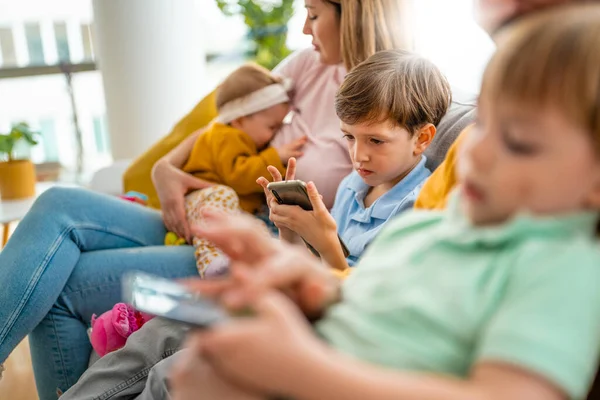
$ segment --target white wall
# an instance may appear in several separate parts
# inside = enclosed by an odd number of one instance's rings
[[[93,0],[94,28],[99,67],[102,74],[107,107],[107,114],[113,157],[118,160],[136,158],[171,130],[173,125],[191,109],[211,87],[206,78],[204,44],[206,38],[199,22],[199,10],[196,0]]]

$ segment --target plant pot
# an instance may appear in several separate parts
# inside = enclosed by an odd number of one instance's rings
[[[35,183],[36,181],[35,168],[32,162],[28,160],[13,160],[15,161],[0,162],[0,197],[4,200],[13,200],[31,197],[35,195]]]

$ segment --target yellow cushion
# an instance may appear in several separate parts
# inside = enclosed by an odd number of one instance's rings
[[[350,276],[352,268],[346,268],[344,271],[332,268],[330,270],[334,276],[341,280],[345,280],[348,276]]]
[[[148,205],[155,208],[160,208],[160,203],[158,197],[151,180],[151,170],[156,161],[157,161],[174,148],[190,134],[205,126],[213,119],[217,116],[215,94],[215,90],[204,98],[182,119],[177,123],[169,134],[156,143],[148,150],[134,161],[126,171],[123,176],[123,185],[125,192],[132,191],[136,191],[148,195]]]
[[[441,164],[426,181],[422,188],[414,206],[417,209],[425,209],[440,210],[446,207],[447,200],[449,195],[457,184],[456,169],[458,154],[464,141],[473,126],[469,126],[461,133],[450,148],[443,163]]]

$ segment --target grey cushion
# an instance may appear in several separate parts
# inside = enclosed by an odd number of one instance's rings
[[[476,96],[452,87],[453,97],[453,101],[447,113],[443,118],[437,128],[437,132],[435,137],[425,154],[428,158],[426,166],[432,171],[436,169],[442,162],[445,158],[447,151],[458,136],[466,127],[474,122],[476,109]]]

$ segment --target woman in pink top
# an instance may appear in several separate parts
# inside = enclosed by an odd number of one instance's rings
[[[81,189],[55,188],[43,194],[17,228],[7,245],[0,254],[0,281],[3,285],[0,296],[0,366],[24,337],[29,334],[36,381],[40,399],[53,399],[73,385],[87,368],[91,347],[86,331],[93,313],[100,314],[121,300],[120,279],[126,270],[140,270],[171,278],[197,276],[193,246],[162,247],[167,228],[189,237],[183,203],[184,193],[207,185],[180,170],[190,154],[197,132],[185,140],[155,165],[153,177],[162,205],[170,205],[164,215],[144,207]],[[403,33],[410,18],[401,0],[305,0],[308,15],[303,31],[312,36],[314,49],[293,53],[276,71],[295,80],[293,105],[298,111],[291,124],[284,129],[277,140],[286,143],[306,136],[308,141],[298,162],[299,179],[315,181],[325,197],[326,203],[331,206],[338,183],[352,169],[333,107],[334,95],[346,71],[380,49],[405,48],[413,41]]]
[[[273,146],[278,147],[282,144],[289,143],[300,137],[305,136],[307,140],[302,150],[303,154],[297,161],[296,177],[304,181],[314,181],[320,189],[328,208],[332,207],[337,188],[342,179],[351,172],[352,166],[334,108],[334,97],[346,74],[346,69],[342,64],[328,65],[320,62],[320,54],[312,49],[307,49],[294,54],[275,69],[276,73],[293,79],[295,94],[293,100],[296,111],[290,123],[283,126],[272,142]]]
[[[299,111],[291,124],[283,128],[273,142],[275,148],[306,136],[308,140],[298,161],[297,178],[306,181],[314,181],[322,192],[327,207],[332,206],[338,184],[351,170],[351,164],[334,109],[334,96],[344,77],[345,73],[377,51],[398,48],[408,49],[412,45],[410,0],[305,0],[307,15],[303,29],[304,34],[312,36],[313,49],[302,50],[292,54],[273,71],[294,81],[296,94],[293,99],[293,106]],[[168,229],[189,240],[191,236],[186,220],[183,195],[191,190],[205,188],[207,184],[181,172],[180,169],[187,159],[197,135],[201,134],[201,130],[193,134],[155,164],[152,173],[153,182],[164,211],[163,219]]]

